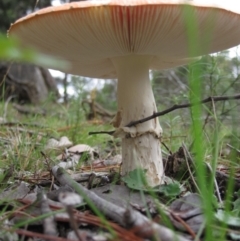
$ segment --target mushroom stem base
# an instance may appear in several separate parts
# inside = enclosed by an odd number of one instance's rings
[[[155,136],[151,133],[147,133],[140,136],[132,138],[133,137],[127,138],[122,138],[122,157],[123,161],[122,166],[122,174],[125,175],[130,171],[134,170],[138,168],[145,169],[147,168],[146,178],[149,186],[154,186],[159,185],[162,181],[164,175],[163,170],[162,158],[160,146],[160,140]]]

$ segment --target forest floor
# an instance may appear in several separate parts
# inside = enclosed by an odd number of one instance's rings
[[[180,118],[164,117],[162,121],[165,131],[162,140],[163,157],[166,177],[163,185],[155,188],[144,187],[144,170],[135,170],[123,179],[120,174],[121,166],[121,151],[120,140],[114,138],[110,135],[88,135],[94,131],[111,131],[112,127],[104,122],[100,117],[90,121],[86,121],[85,114],[79,107],[79,103],[73,101],[69,105],[44,103],[41,108],[27,107],[31,111],[23,113],[11,103],[0,103],[0,110],[2,114],[0,121],[0,178],[1,185],[0,196],[0,240],[7,241],[23,240],[84,241],[126,240],[130,241],[139,240],[183,241],[196,240],[240,240],[240,172],[239,157],[240,151],[232,145],[228,128],[222,126],[218,131],[218,145],[211,146],[203,155],[202,165],[196,162],[189,131]],[[210,127],[207,131],[210,137],[216,134]],[[205,145],[210,146],[210,141],[206,141]]]

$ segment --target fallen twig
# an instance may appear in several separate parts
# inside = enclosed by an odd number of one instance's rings
[[[74,217],[75,221],[79,224],[85,223],[99,227],[103,228],[107,228],[106,227],[103,221],[98,217],[86,212],[81,212],[75,209],[74,210]],[[124,228],[117,224],[113,222],[109,221],[108,223],[111,228],[112,228],[119,238],[119,240],[124,241],[143,241],[143,239],[135,235],[132,231],[124,229]],[[55,212],[55,219],[57,222],[61,222],[70,223],[69,216],[68,216],[61,212]],[[56,202],[54,203],[49,203],[50,208],[51,207],[52,211],[63,210],[63,204],[60,205],[62,206],[57,205],[61,203]],[[26,203],[30,205],[35,201],[30,201],[27,199],[23,199],[19,201],[24,204]],[[48,201],[50,201],[49,198]]]
[[[47,235],[53,236],[57,237],[58,236],[58,232],[56,226],[55,219],[54,221],[54,216],[50,216],[43,219],[43,226],[44,234]],[[39,202],[41,211],[42,214],[46,214],[51,212],[51,210],[49,206],[48,200],[46,196],[43,192],[39,192],[38,195]]]
[[[181,223],[181,224],[185,229],[192,237],[194,239],[196,239],[196,235],[189,225],[178,215],[173,212],[170,212],[171,216],[180,223]],[[199,239],[196,240],[200,241]]]
[[[194,163],[190,153],[189,153],[185,144],[183,143],[182,145],[185,158],[189,173],[194,184],[199,193],[201,193],[201,192],[196,182],[194,177],[193,176],[190,166],[188,161],[191,161],[191,163],[194,167]],[[216,192],[217,197],[221,205],[223,204],[223,203],[219,189],[218,184],[216,179],[215,174],[212,169],[212,168],[209,163],[205,162],[204,162],[209,171],[210,171],[211,175],[213,175],[214,179],[214,184]]]
[[[240,155],[240,150],[236,148],[229,144],[227,144],[228,147],[236,151],[238,155],[239,153]]]
[[[98,131],[94,132],[90,132],[88,133],[89,135],[100,134],[104,134],[113,135],[115,131],[115,130],[111,131],[100,131],[96,132]]]
[[[212,176],[213,176],[214,180],[215,192],[216,190],[216,195],[221,206],[222,205],[223,207],[224,203],[223,205],[223,200],[222,200],[219,188],[215,175],[216,175],[211,166],[208,162],[204,162]]]
[[[186,108],[195,106],[200,104],[204,104],[205,103],[210,102],[214,103],[215,102],[227,100],[240,99],[240,94],[236,95],[230,96],[215,96],[209,97],[198,102],[193,103],[189,103],[178,105],[174,105],[171,107],[163,111],[154,113],[152,115],[145,118],[134,121],[132,121],[124,127],[131,127],[141,123],[143,123],[150,120],[155,118],[166,114],[178,109]],[[111,131],[105,131],[93,132],[89,132],[89,135],[98,134],[106,134],[113,135],[115,131],[115,130]]]
[[[215,96],[209,97],[198,102],[193,103],[189,103],[178,105],[173,105],[172,107],[160,112],[157,112],[152,115],[142,119],[136,121],[132,121],[128,124],[125,126],[128,127],[134,126],[138,124],[143,123],[154,118],[164,115],[177,109],[192,107],[197,105],[202,104],[209,102],[215,102],[227,100],[240,99],[240,94],[236,95],[230,96]]]
[[[158,237],[162,241],[169,241],[173,240],[184,241],[189,241],[189,240],[173,231],[165,227],[153,222],[143,215],[135,210],[122,208],[101,198],[97,195],[91,191],[87,189],[80,184],[71,179],[69,175],[63,169],[56,166],[52,168],[52,172],[59,182],[63,185],[68,185],[85,198],[86,201],[89,202],[90,207],[94,206],[103,214],[107,216],[120,224],[125,227],[133,229],[137,231],[136,235],[145,238],[151,238]]]
[[[28,126],[35,127],[44,128],[48,127],[37,123],[29,123],[13,122],[2,122],[4,123],[0,123],[0,126],[5,126],[9,127],[14,126]]]
[[[190,176],[193,183],[195,187],[198,191],[200,193],[201,193],[200,189],[197,184],[193,175],[192,171],[190,167],[189,160],[194,167],[194,162],[192,158],[190,153],[189,153],[187,148],[185,144],[183,143],[182,145],[184,156],[187,166],[189,173]]]
[[[40,233],[30,231],[22,229],[16,229],[18,230],[14,230],[17,234],[29,237],[33,237],[42,239],[48,241],[46,240],[51,241],[76,241],[74,240],[65,238],[57,237],[53,236]]]

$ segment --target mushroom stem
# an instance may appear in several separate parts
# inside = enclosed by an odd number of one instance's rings
[[[129,56],[111,58],[116,69],[118,77],[118,111],[113,124],[117,128],[116,135],[117,136],[122,138],[122,157],[123,161],[122,166],[122,174],[125,175],[129,172],[137,168],[147,169],[146,176],[149,186],[155,186],[161,184],[164,175],[162,160],[160,142],[160,138],[162,130],[159,123],[158,119],[156,118],[144,123],[131,127],[125,127],[129,122],[147,117],[157,111],[155,102],[149,77],[149,65],[152,59],[150,56],[136,55],[127,55]]]

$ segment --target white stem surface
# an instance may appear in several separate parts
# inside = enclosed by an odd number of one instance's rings
[[[164,171],[162,162],[160,137],[162,131],[159,123],[158,118],[153,119],[144,123],[131,127],[125,127],[129,122],[141,119],[151,115],[157,111],[155,102],[149,77],[149,64],[151,60],[151,57],[138,55],[128,55],[130,56],[118,57],[112,59],[118,75],[118,111],[113,124],[117,128],[116,135],[117,136],[122,138],[122,157],[123,161],[122,166],[122,174],[125,175],[129,172],[137,168],[147,169],[146,177],[149,185],[153,187],[162,183]]]

